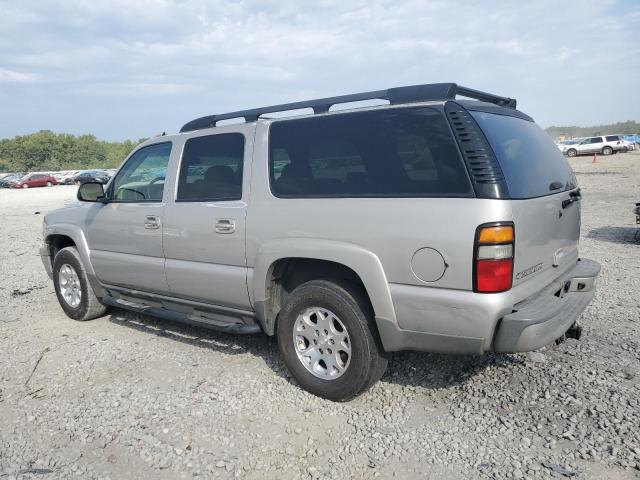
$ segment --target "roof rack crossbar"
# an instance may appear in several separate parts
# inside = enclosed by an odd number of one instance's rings
[[[511,108],[516,108],[516,100],[460,86],[454,83],[439,83],[433,84],[418,85],[392,88],[385,90],[381,90],[302,101],[206,116],[190,121],[181,128],[180,133],[214,127],[218,121],[231,119],[242,118],[247,122],[255,121],[263,114],[311,108],[315,114],[326,113],[333,105],[347,103],[370,100],[386,100],[393,104],[437,100],[453,100],[459,95]]]

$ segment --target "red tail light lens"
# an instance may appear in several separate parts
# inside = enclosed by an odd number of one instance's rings
[[[513,265],[513,258],[501,260],[478,260],[476,266],[476,281],[477,291],[483,293],[492,293],[505,291],[510,289],[512,285]]]
[[[496,293],[508,290],[512,287],[514,242],[515,238],[513,223],[497,223],[478,226],[474,247],[474,291],[481,293]]]

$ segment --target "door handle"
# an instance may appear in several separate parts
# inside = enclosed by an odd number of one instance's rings
[[[236,224],[234,220],[230,219],[217,219],[215,225],[215,229],[216,233],[225,234],[230,234],[234,233],[236,228]]]
[[[158,229],[160,226],[160,219],[158,216],[152,215],[146,215],[144,223],[144,227],[147,229]]]

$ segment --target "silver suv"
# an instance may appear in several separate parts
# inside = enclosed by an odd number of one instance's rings
[[[572,157],[588,154],[591,155],[596,154],[609,155],[623,151],[627,151],[628,149],[620,135],[607,135],[605,136],[600,136],[590,137],[583,139],[578,143],[567,147],[563,151],[567,156]]]
[[[40,252],[63,310],[72,319],[87,320],[104,314],[108,305],[237,334],[258,333],[276,335],[283,360],[301,386],[316,395],[341,402],[361,394],[384,374],[389,352],[408,350],[454,353],[515,352],[534,350],[566,336],[580,336],[576,320],[592,298],[599,265],[578,255],[581,196],[573,172],[548,135],[515,106],[517,101],[447,83],[384,90],[203,117],[186,124],[179,134],[153,138],[135,149],[106,186],[90,182],[79,187],[77,204],[52,212],[44,218],[44,244]],[[388,104],[330,112],[333,105],[371,99],[387,100]],[[309,108],[309,115],[266,119],[265,114]],[[219,121],[243,117],[244,123],[221,126]],[[477,100],[455,100],[458,95]]]

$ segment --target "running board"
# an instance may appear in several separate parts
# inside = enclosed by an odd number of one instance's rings
[[[254,334],[262,332],[259,324],[230,323],[218,322],[213,319],[198,315],[183,313],[156,306],[152,306],[134,302],[128,300],[115,298],[106,294],[101,298],[101,302],[107,305],[124,309],[135,312],[152,316],[170,321],[179,322],[232,334]]]

